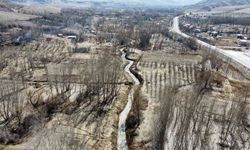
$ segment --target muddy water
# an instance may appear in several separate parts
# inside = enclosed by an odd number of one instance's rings
[[[140,82],[130,71],[131,66],[133,65],[133,61],[126,59],[126,53],[121,48],[122,56],[123,61],[125,61],[129,62],[127,66],[125,67],[125,71],[133,80],[134,84],[133,88],[130,89],[128,97],[128,101],[123,111],[120,113],[119,118],[118,132],[117,147],[118,150],[127,150],[128,148],[126,137],[126,120],[130,111],[132,107],[132,105],[134,98],[134,91],[135,91],[134,87],[140,84]]]

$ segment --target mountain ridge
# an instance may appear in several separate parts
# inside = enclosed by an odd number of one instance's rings
[[[147,0],[125,0],[127,1],[121,0],[9,0],[16,3],[20,3],[43,4],[51,4],[62,5],[62,6],[67,4],[67,5],[71,6],[72,5],[79,5],[77,6],[83,5],[87,3],[93,6],[101,6],[106,7],[104,6],[123,7],[161,7],[178,6],[182,6],[190,4],[194,4],[196,2],[201,0],[195,0],[191,2],[188,0],[153,0],[155,1]]]

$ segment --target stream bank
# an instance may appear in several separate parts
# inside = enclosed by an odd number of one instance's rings
[[[123,50],[125,49],[121,49],[122,56],[121,57],[123,61],[127,61],[128,63],[125,68],[124,71],[126,72],[127,76],[127,78],[132,78],[134,83],[130,88],[128,97],[128,101],[123,111],[120,113],[119,118],[118,130],[117,143],[117,149],[120,150],[126,150],[128,149],[128,145],[126,133],[126,123],[127,119],[132,107],[133,107],[134,95],[135,91],[140,84],[140,82],[138,78],[131,72],[131,68],[135,61],[127,59],[126,55],[128,54]]]

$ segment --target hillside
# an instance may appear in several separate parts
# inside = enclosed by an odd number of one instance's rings
[[[171,6],[181,6],[194,4],[201,0],[195,0],[191,1],[187,0],[167,0],[169,1],[161,0],[153,0],[155,1],[147,0],[144,1],[140,0],[125,0],[127,1],[119,0],[9,0],[16,3],[22,3],[41,4],[51,4],[64,7],[120,7],[158,7],[163,8]]]
[[[224,6],[239,5],[246,5],[250,4],[250,0],[204,0],[194,5],[195,6],[205,7],[206,6],[215,7]]]
[[[13,2],[24,3],[33,2],[34,3],[38,3],[42,4],[51,2],[51,0],[9,0]]]
[[[191,5],[186,8],[191,9],[193,9],[201,11],[211,11],[215,8],[222,7],[237,6],[250,5],[250,0],[201,0],[203,1],[196,3],[198,4]]]

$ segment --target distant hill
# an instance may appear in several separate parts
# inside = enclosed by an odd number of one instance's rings
[[[11,0],[9,1],[21,3],[26,3],[30,2],[34,3],[38,3],[42,4],[49,3],[52,1],[50,0]]]
[[[217,7],[224,6],[239,5],[248,5],[250,4],[250,0],[204,0],[202,1],[197,3],[195,6],[210,6]]]
[[[228,6],[243,5],[250,5],[250,0],[201,0],[203,1],[199,2],[196,4],[189,6],[188,7],[188,8],[199,9],[206,11],[208,11],[213,8],[220,7]]]
[[[9,0],[15,3],[28,4],[39,4],[54,5],[62,7],[123,7],[130,6],[130,3],[128,2],[124,2],[117,0],[119,1],[113,0]],[[136,3],[138,7],[138,5],[136,2],[135,5]]]
[[[52,4],[64,6],[76,6],[80,7],[81,6],[86,7],[84,6],[99,7],[160,7],[181,6],[186,5],[193,4],[201,0],[191,0],[193,1],[187,0],[11,0],[9,1],[20,3],[25,3],[48,4]]]

